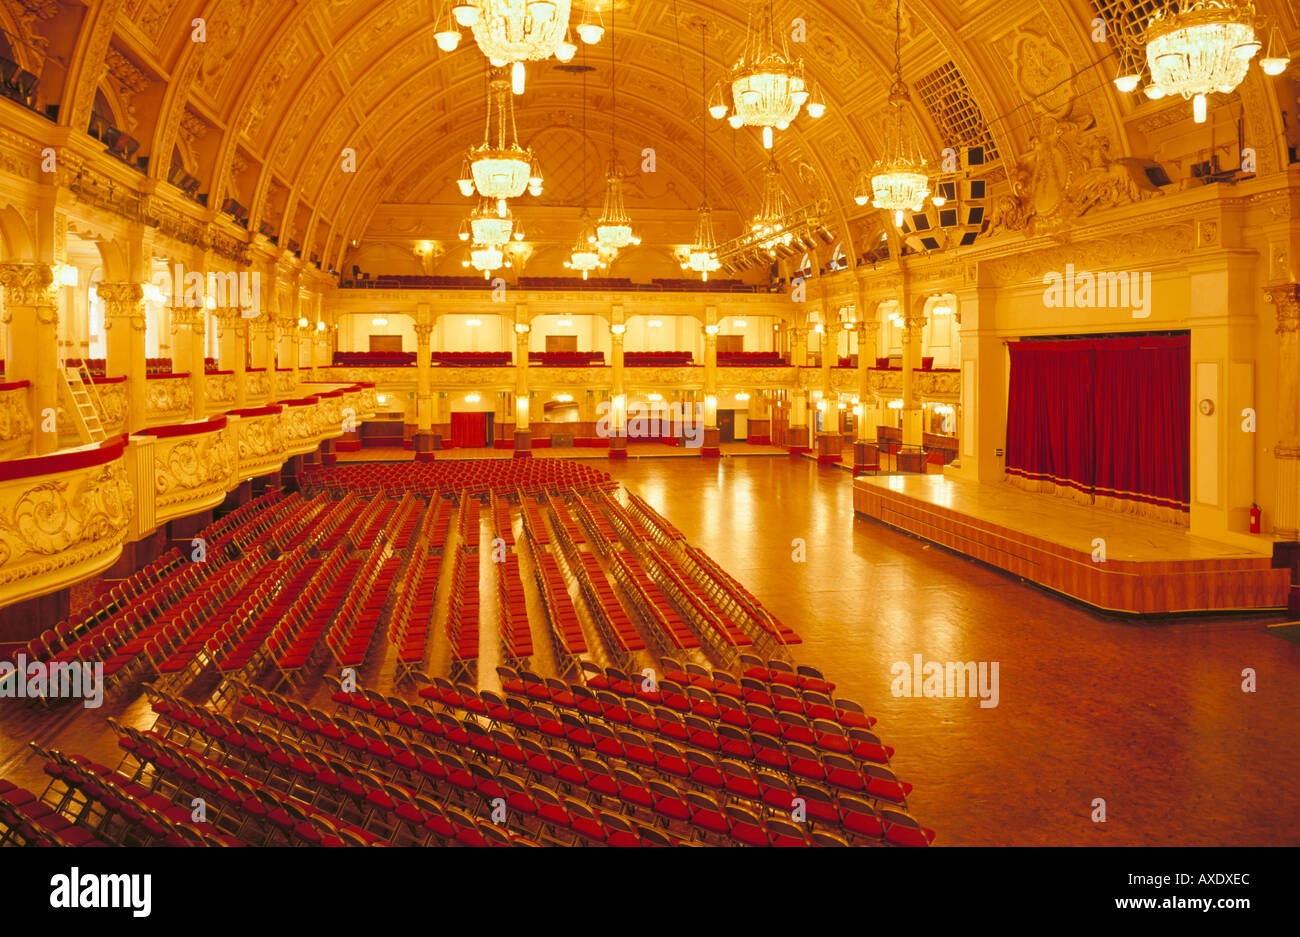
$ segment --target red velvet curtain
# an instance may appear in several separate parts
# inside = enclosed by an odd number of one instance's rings
[[[1010,344],[1011,368],[1008,408],[1007,471],[1014,476],[1077,492],[1084,501],[1090,499],[1094,478],[1094,450],[1092,404],[1094,377],[1093,349],[1074,342],[1022,342]]]
[[[1012,343],[1007,436],[1007,473],[1027,485],[1068,490],[1081,500],[1110,499],[1167,510],[1187,511],[1190,492],[1190,385],[1189,336],[1167,336]]]
[[[1097,457],[1096,456],[1095,495],[1180,511],[1188,511],[1190,495],[1190,345],[1188,335],[1114,339],[1099,343],[1096,350],[1095,413]]]
[[[452,412],[451,417],[451,441],[453,446],[457,448],[481,448],[487,446],[486,427],[486,413],[478,412]]]

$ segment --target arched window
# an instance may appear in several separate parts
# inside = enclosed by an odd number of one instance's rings
[[[88,346],[87,357],[91,359],[106,358],[105,305],[97,296],[97,285],[102,279],[102,270],[97,268],[91,272],[88,294],[87,316],[88,326]]]

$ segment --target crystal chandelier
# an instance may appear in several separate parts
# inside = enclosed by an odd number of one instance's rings
[[[818,90],[805,78],[802,60],[790,57],[783,34],[776,30],[772,0],[768,1],[761,13],[758,28],[754,27],[752,9],[743,54],[731,69],[729,78],[733,112],[728,120],[733,128],[747,126],[763,128],[764,147],[770,149],[773,144],[773,129],[785,130],[805,105],[809,117],[818,118],[825,112],[825,105]],[[720,83],[714,91],[710,112],[717,120],[727,116],[728,109],[723,88]]]
[[[1195,123],[1205,122],[1207,114],[1207,95],[1212,92],[1232,93],[1245,77],[1250,62],[1262,45],[1256,34],[1256,14],[1252,0],[1191,0],[1180,7],[1174,4],[1160,9],[1148,20],[1144,36],[1146,64],[1151,80],[1143,92],[1153,100],[1172,94],[1192,99]],[[1289,60],[1271,53],[1259,63],[1266,74],[1281,74]],[[1114,82],[1121,91],[1135,91],[1140,76],[1130,73],[1118,76]]]
[[[515,240],[522,240],[524,235],[521,226],[516,225],[512,215],[507,208],[503,211],[489,200],[483,200],[480,204],[461,225],[459,233],[460,240],[464,241],[472,239],[473,243],[491,246],[501,246],[507,244],[513,236]]]
[[[604,209],[596,227],[597,242],[605,255],[613,255],[620,249],[640,243],[640,239],[633,234],[631,223],[624,206],[622,173],[617,161],[616,136],[617,103],[616,58],[614,44],[615,12],[612,7],[610,28],[611,50],[611,106],[610,161],[606,177],[606,187]]]
[[[702,148],[702,169],[701,173],[703,202],[699,210],[699,219],[694,243],[686,249],[681,262],[682,269],[700,273],[703,281],[707,281],[709,273],[718,270],[721,264],[716,255],[717,243],[712,224],[711,211],[707,196],[707,125],[703,113],[705,97],[705,73],[707,66],[705,50],[705,38],[708,25],[701,25],[701,101],[702,111],[700,120]]]
[[[781,172],[774,155],[765,172],[765,182],[762,208],[750,223],[750,231],[754,247],[774,255],[777,248],[789,246],[793,241],[794,235],[787,222],[788,202],[781,180]]]
[[[497,200],[499,211],[504,209],[506,199],[518,197],[526,190],[535,197],[541,194],[543,182],[539,164],[531,148],[524,148],[518,143],[512,98],[508,93],[508,86],[500,72],[490,76],[484,139],[482,144],[471,148],[464,159],[458,185],[463,196],[472,196],[476,193],[482,197]],[[494,112],[496,117],[494,134]]]
[[[604,267],[607,262],[599,247],[589,211],[584,206],[580,216],[580,228],[578,236],[569,258],[564,264],[565,268],[580,271],[584,280],[588,279],[589,272]]]
[[[884,156],[874,165],[870,178],[871,195],[873,207],[893,212],[895,225],[902,226],[904,209],[920,211],[931,190],[925,161],[912,141],[905,122],[905,107],[909,100],[909,92],[902,78],[901,59],[901,0],[896,1],[895,67],[894,80],[889,92],[888,102],[892,110],[886,119],[885,129]],[[867,192],[861,191],[854,197],[858,204],[865,204]]]
[[[700,273],[702,281],[707,281],[709,273],[714,272],[722,266],[717,256],[717,242],[714,234],[711,217],[711,209],[706,201],[699,209],[699,219],[695,241],[687,250],[681,264],[683,270]]]
[[[605,266],[606,259],[598,242],[598,238],[585,202],[587,187],[587,141],[586,104],[586,72],[584,69],[582,87],[582,191],[584,203],[580,215],[580,222],[578,236],[569,258],[564,264],[566,268],[580,271],[585,281],[590,271]]]
[[[603,213],[596,226],[597,243],[608,252],[615,252],[622,248],[640,244],[640,238],[633,234],[631,223],[624,206],[622,187],[622,173],[616,162],[612,160],[606,177],[607,183]]]
[[[482,272],[485,279],[490,279],[492,273],[502,267],[509,267],[513,264],[501,245],[473,243],[469,247],[467,259],[462,260],[462,266],[471,267]]]
[[[515,94],[522,94],[525,86],[525,62],[544,60],[553,55],[561,62],[570,62],[577,49],[570,32],[570,0],[450,0],[452,17],[459,26],[470,28],[479,47],[495,68],[511,65],[511,83]],[[589,8],[577,30],[582,43],[591,44],[599,41],[603,33],[598,5],[594,22]],[[453,51],[459,43],[460,32],[441,16],[434,36],[442,51]]]

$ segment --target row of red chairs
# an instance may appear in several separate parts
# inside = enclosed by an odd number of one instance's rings
[[[695,582],[708,591],[715,600],[723,604],[729,604],[746,616],[774,638],[781,645],[796,645],[803,642],[799,635],[769,612],[750,591],[701,550],[683,542],[682,547],[687,557],[692,560],[700,575],[694,577]]]
[[[383,725],[391,723],[410,738],[423,735],[444,751],[335,716],[331,724],[312,714],[304,727],[300,707],[253,690],[242,699],[246,706],[279,726],[282,740],[293,733],[295,745],[313,737],[315,745],[367,758],[367,769],[414,781],[418,794],[428,785],[449,786],[452,793],[484,804],[505,801],[510,810],[543,822],[549,835],[576,830],[585,842],[609,842],[609,825],[621,831],[645,826],[644,814],[670,825],[689,824],[702,838],[712,831],[735,843],[762,845],[810,845],[813,841],[806,829],[795,824],[789,841],[731,835],[731,830],[693,822],[697,810],[721,811],[720,798],[728,799],[738,822],[755,826],[760,832],[772,826],[765,806],[789,816],[803,794],[789,779],[752,770],[733,760],[720,761],[698,751],[691,757],[669,741],[647,741],[634,732],[624,733],[628,745],[612,762],[596,750],[575,755],[568,750],[581,726],[560,720],[516,697],[507,706],[489,690],[477,695],[465,688],[493,722],[518,721],[517,732],[499,727],[485,729],[468,714],[462,719],[366,691],[335,692],[334,701]],[[863,830],[859,835],[878,840],[883,834],[880,814],[869,802],[843,794],[845,808]],[[672,845],[677,839],[652,826],[651,843],[621,835],[618,845]],[[551,788],[525,779],[543,777],[585,798],[557,797]],[[837,799],[823,789],[809,790],[819,805],[835,807]],[[823,810],[817,821],[828,826],[839,819]],[[680,790],[682,782],[710,789],[710,793]],[[613,823],[591,822],[600,814],[617,818]],[[504,770],[507,763],[524,774],[520,778]],[[827,845],[847,845],[838,836]],[[850,823],[845,831],[859,833]],[[657,774],[647,780],[641,772]]]
[[[114,726],[125,754],[118,772],[132,759],[137,767],[130,779],[133,783],[150,771],[154,777],[168,781],[173,788],[175,800],[184,803],[198,797],[211,801],[218,812],[217,821],[230,823],[236,837],[249,844],[266,845],[372,846],[381,844],[383,839],[353,824],[340,822],[335,814],[311,802],[283,796],[283,792],[225,764],[207,749],[201,755],[152,731],[144,733],[127,726]],[[343,778],[357,786],[355,773],[338,761],[323,765],[323,777],[330,777],[340,786]],[[253,744],[263,747],[263,743],[254,740]]]
[[[289,604],[266,642],[266,661],[273,664],[277,673],[276,687],[287,685],[291,687],[302,678],[309,665],[314,663],[321,637],[330,625],[337,605],[349,592],[350,584],[361,568],[362,557],[350,556],[341,544],[324,556],[307,588],[295,595],[282,595]]]
[[[519,498],[524,529],[526,534],[537,544],[545,545],[550,543],[551,539],[549,527],[544,520],[539,509],[539,502],[534,498],[520,493]]]
[[[538,589],[542,599],[558,663],[562,674],[566,674],[577,666],[577,656],[588,653],[588,648],[581,624],[556,557],[543,546],[534,542],[531,546]]]
[[[446,630],[450,641],[454,673],[472,673],[477,664],[479,649],[479,565],[477,555],[468,553],[463,546],[457,551],[453,569]]]
[[[109,678],[133,671],[149,639],[157,634],[157,629],[146,631],[147,624],[162,611],[195,589],[206,576],[220,568],[230,556],[225,549],[231,545],[240,552],[262,536],[286,505],[276,493],[240,508],[204,530],[202,557],[196,552],[192,558],[203,562],[187,563],[179,550],[169,551],[150,565],[114,585],[83,612],[43,632],[25,647],[30,660],[47,660],[100,662]]]
[[[427,651],[429,625],[435,610],[438,582],[441,569],[441,555],[432,553],[425,541],[421,540],[415,545],[389,621],[388,638],[396,652],[398,668],[396,679],[398,684],[422,670]]]
[[[216,831],[206,822],[194,822],[192,806],[181,806],[154,790],[81,755],[44,750],[32,742],[32,746],[45,760],[45,773],[51,778],[40,799],[59,817],[71,820],[79,837],[89,835],[95,838],[83,845],[116,845],[184,847],[212,846],[225,847],[245,845],[237,839]]]
[[[783,750],[776,744],[770,750],[730,751],[713,746],[712,752],[692,737],[672,735],[673,727],[681,725],[670,713],[626,707],[622,726],[592,721],[575,712],[558,715],[544,704],[516,695],[502,699],[492,693],[436,680],[420,695],[489,720],[489,725],[510,724],[516,731],[515,737],[494,728],[487,732],[466,720],[457,734],[441,715],[431,727],[416,715],[411,725],[490,755],[518,762],[526,767],[582,784],[584,771],[590,781],[592,761],[615,767],[622,763],[659,773],[669,785],[687,781],[719,795],[735,795],[790,814],[796,795],[812,803],[808,816],[841,825],[845,833],[877,837],[884,836],[880,813],[893,807],[868,802],[877,798],[901,802],[910,786],[898,784],[887,769],[871,775],[872,787],[867,786],[860,771],[853,783],[854,768],[837,762],[832,788],[800,773],[808,773],[798,759],[816,761],[817,756],[791,744],[785,763],[766,763],[763,757]],[[526,744],[528,734],[560,740],[577,748],[583,771],[572,764],[573,756],[542,758]],[[400,703],[396,712],[373,698],[354,693],[337,695],[335,701],[386,719],[403,719]],[[547,694],[549,703],[558,706],[566,689],[560,681],[536,679],[527,695]],[[501,667],[503,687],[519,683],[511,668]],[[895,810],[900,824],[916,824],[904,812]],[[681,792],[669,791],[667,796],[680,801]],[[844,804],[844,818],[836,804]]]
[[[506,655],[509,659],[519,662],[527,662],[534,652],[525,594],[519,570],[519,556],[517,552],[508,552],[502,562],[493,562],[498,571],[498,596],[500,616],[499,627]]]
[[[576,488],[596,488],[613,484],[609,474],[583,462],[561,459],[441,460],[430,463],[403,463],[399,464],[361,463],[308,468],[303,474],[303,484],[309,488],[342,490],[362,494],[386,494],[394,491],[425,495],[431,492],[455,494],[459,496],[497,491],[512,494],[520,490],[530,493],[542,490],[570,490]]]
[[[186,683],[201,670],[204,659],[198,654],[216,633],[252,596],[258,585],[257,571],[268,561],[263,551],[259,548],[222,571],[199,596],[205,597],[169,619],[158,635],[146,645],[146,652],[156,674],[161,679]]]
[[[0,778],[0,846],[104,846],[83,827],[79,827],[41,802],[37,795]]]
[[[247,604],[218,629],[206,646],[206,655],[225,679],[240,673],[256,659],[290,601],[308,587],[317,570],[308,551],[300,549],[282,557],[279,564],[274,567],[275,573],[264,578]]]
[[[494,536],[501,539],[506,546],[515,546],[515,539],[510,511],[510,503],[508,497],[498,497],[497,492],[493,491],[490,495],[490,506]]]
[[[365,664],[379,626],[400,562],[399,556],[386,555],[386,550],[376,547],[367,552],[355,580],[346,584],[346,592],[340,597],[339,610],[325,638],[337,668],[360,668]]]
[[[701,646],[700,641],[659,587],[648,577],[635,555],[612,550],[608,555],[615,580],[630,599],[629,606],[639,613],[647,632],[659,645],[663,652],[697,649]]]
[[[430,499],[430,509],[426,512],[423,523],[421,536],[432,552],[441,554],[446,543],[449,531],[451,516],[454,510],[454,503],[450,498],[443,496],[436,496]]]

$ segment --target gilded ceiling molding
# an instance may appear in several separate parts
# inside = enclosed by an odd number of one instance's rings
[[[118,15],[125,8],[125,0],[101,0],[91,13],[93,17],[89,39],[84,45],[79,42],[76,48],[82,53],[74,58],[79,66],[75,81],[75,94],[72,98],[72,106],[60,109],[60,124],[81,130],[88,126],[93,106],[95,93],[108,68],[108,52],[117,24]]]
[[[1134,265],[1180,258],[1191,253],[1197,246],[1196,226],[1192,221],[1173,224],[1164,224],[1144,230],[1098,239],[1057,245],[984,262],[981,267],[987,271],[996,286],[1005,286],[1039,279],[1045,271],[1062,271],[1069,263],[1080,269],[1132,269]]]

